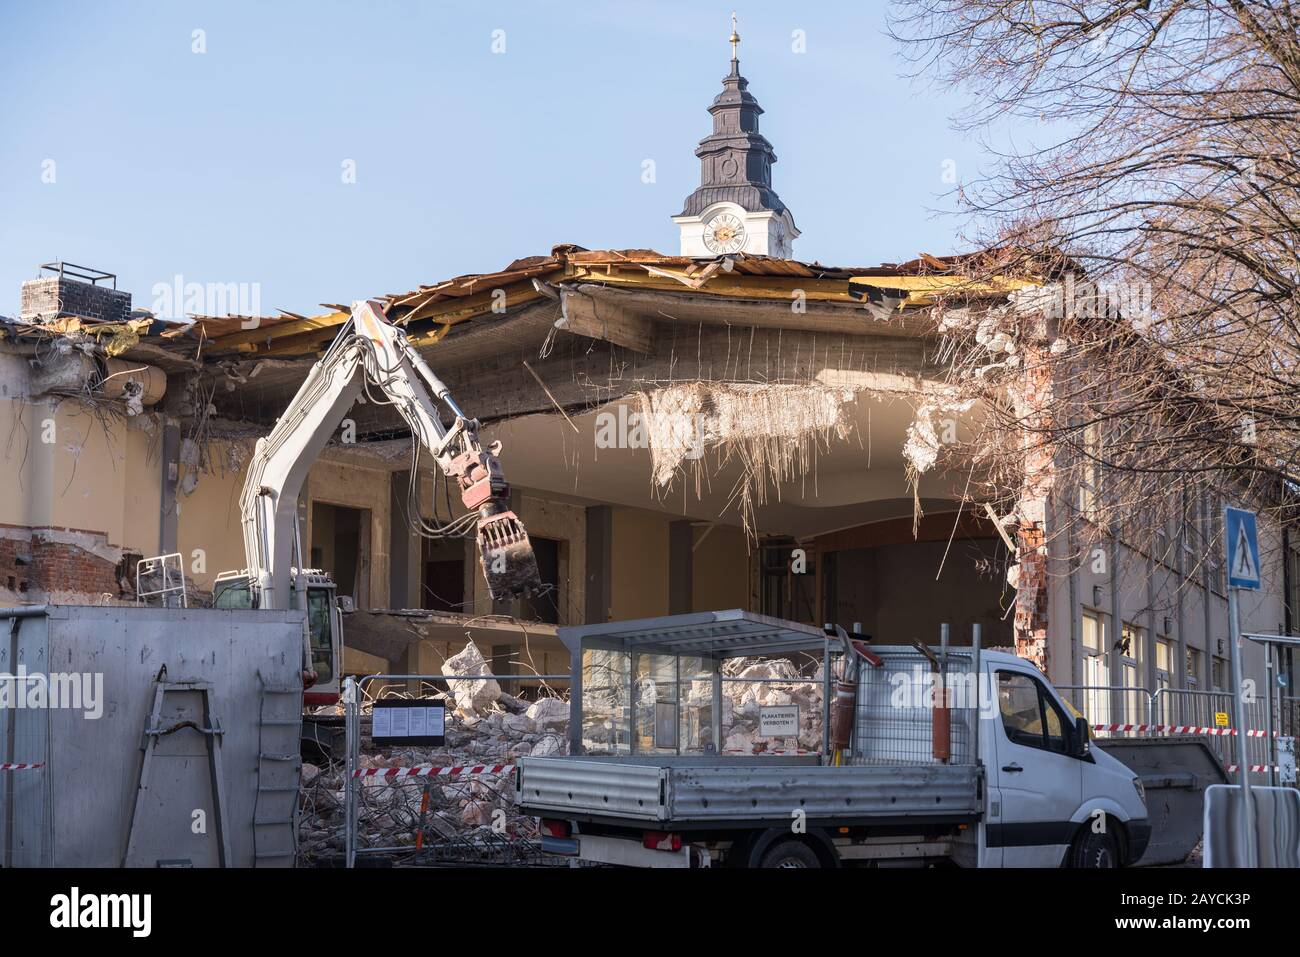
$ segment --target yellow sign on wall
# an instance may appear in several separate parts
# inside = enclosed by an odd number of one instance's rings
[[[1225,712],[1216,712],[1214,716],[1216,727],[1225,728],[1229,726],[1229,715]]]

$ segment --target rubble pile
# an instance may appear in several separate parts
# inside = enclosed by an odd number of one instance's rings
[[[823,690],[821,665],[813,675],[803,675],[791,660],[784,658],[735,658],[724,663],[723,670],[723,680],[722,752],[761,753],[768,750],[820,750],[822,745],[822,711]],[[799,710],[799,728],[797,737],[769,738],[759,736],[760,709],[764,707],[796,705]],[[790,683],[752,680],[794,678]],[[702,682],[693,682],[692,689]]]
[[[536,821],[517,812],[513,800],[513,781],[503,774],[391,778],[376,775],[361,778],[358,808],[359,847],[414,847],[423,807],[425,830],[424,846],[490,844],[535,836]],[[526,755],[546,756],[567,753],[569,706],[567,699],[546,695],[531,702],[504,692],[494,679],[451,682],[451,692],[430,696],[446,700],[445,744],[440,747],[375,747],[370,737],[369,706],[363,706],[359,767],[364,769],[444,767],[507,764]],[[341,760],[326,768],[304,763],[301,783],[300,855],[306,861],[344,851],[345,766]],[[490,668],[472,641],[462,652],[443,663],[443,673],[449,676],[471,676],[490,673]]]

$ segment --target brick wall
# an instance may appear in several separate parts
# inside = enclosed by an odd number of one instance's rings
[[[125,560],[114,562],[78,545],[49,537],[42,530],[19,530],[19,537],[8,536],[0,537],[0,588],[26,601],[40,600],[52,593],[74,594],[88,601],[98,601],[105,592],[114,599],[133,597],[129,588],[123,589],[119,582]],[[22,536],[23,531],[31,537]]]
[[[23,321],[34,323],[51,320],[61,316],[77,316],[111,322],[126,321],[131,310],[131,293],[75,280],[67,277],[51,276],[23,282],[21,296],[21,317]]]
[[[1054,447],[1042,437],[1051,426],[1054,397],[1054,365],[1046,344],[1047,336],[1039,329],[1037,334],[1024,344],[1024,373],[1012,382],[1011,396],[1020,420],[1026,424],[1022,464],[1022,481],[1015,511],[1017,521],[1014,530],[1017,563],[1012,572],[1016,594],[1014,632],[1016,653],[1032,661],[1047,674],[1049,666],[1048,645],[1048,558],[1046,518],[1046,505],[1052,494],[1056,476]]]

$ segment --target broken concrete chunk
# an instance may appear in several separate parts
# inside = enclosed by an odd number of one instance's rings
[[[507,714],[502,718],[501,725],[509,734],[523,735],[535,731],[535,725],[532,719],[525,714]]]
[[[493,678],[479,681],[451,681],[449,684],[458,709],[471,714],[483,714],[500,698],[503,690]],[[473,641],[469,641],[460,653],[446,660],[441,667],[442,674],[449,676],[470,676],[491,673],[490,667]]]
[[[534,742],[529,756],[536,757],[542,757],[560,753],[563,747],[563,740],[558,734],[547,734]]]
[[[529,706],[525,715],[531,720],[538,730],[551,730],[567,726],[569,718],[569,703],[559,698],[541,698]]]

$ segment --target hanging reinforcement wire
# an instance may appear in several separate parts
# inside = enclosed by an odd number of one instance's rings
[[[366,401],[376,406],[393,406],[411,428],[411,467],[409,473],[406,501],[406,516],[408,527],[421,537],[435,539],[465,538],[472,536],[479,516],[472,512],[444,523],[438,521],[436,513],[437,489],[440,482],[447,493],[447,511],[451,512],[450,491],[446,478],[439,472],[434,472],[434,519],[431,523],[423,517],[419,501],[418,483],[422,445],[417,424],[419,419],[410,408],[411,400],[395,395],[390,386],[403,379],[401,367],[384,365],[374,343],[360,334],[352,334],[336,340],[328,352],[354,350],[359,353],[363,369],[362,391]],[[376,386],[394,397],[376,396],[373,390]]]

